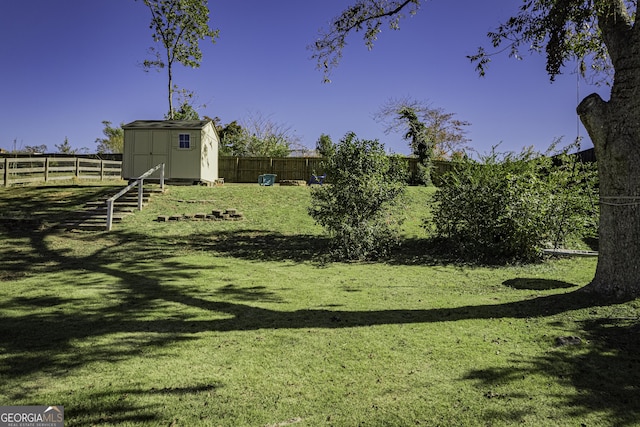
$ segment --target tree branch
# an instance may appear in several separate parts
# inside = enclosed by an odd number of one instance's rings
[[[414,14],[422,0],[358,0],[355,4],[344,11],[330,23],[328,31],[320,33],[318,40],[308,48],[315,52],[311,57],[317,61],[317,68],[324,71],[325,77],[325,82],[329,82],[328,75],[331,69],[337,66],[342,56],[342,51],[346,43],[346,37],[353,31],[357,32],[364,29],[364,38],[366,46],[371,49],[382,24],[383,20],[388,20],[391,28],[395,29],[399,28],[398,21],[403,17],[399,14],[413,3],[414,7],[409,13]]]
[[[598,158],[598,151],[605,150],[606,148],[607,104],[597,93],[593,93],[581,101],[576,110],[596,149],[596,155]]]
[[[354,21],[352,25],[346,28],[345,29],[346,34],[354,29],[360,29],[362,25],[368,22],[381,19],[387,17],[391,17],[397,14],[402,11],[405,7],[411,3],[416,3],[416,0],[406,0],[401,3],[391,10],[385,11],[383,6],[379,4],[373,0],[371,0],[376,7],[379,11],[379,12],[363,19]]]

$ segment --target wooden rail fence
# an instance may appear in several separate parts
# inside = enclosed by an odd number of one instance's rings
[[[59,180],[70,180],[74,179],[91,180],[121,179],[121,161],[116,161],[69,157],[46,157],[12,158],[0,158],[0,186],[8,187],[12,185],[39,182],[47,182]]]

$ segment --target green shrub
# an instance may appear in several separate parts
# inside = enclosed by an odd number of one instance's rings
[[[572,237],[583,235],[597,225],[597,215],[594,211],[593,196],[596,190],[596,179],[595,168],[581,163],[565,154],[552,158],[527,150],[520,154],[497,154],[494,150],[479,162],[468,160],[461,163],[454,173],[446,174],[434,198],[435,204],[433,222],[437,236],[448,240],[454,252],[468,259],[484,261],[532,261],[540,258],[545,247],[557,247]]]
[[[329,232],[331,239],[331,254],[335,259],[350,260],[358,260],[373,259],[387,255],[397,241],[398,227],[402,221],[395,208],[398,204],[406,188],[407,171],[406,163],[390,159],[385,153],[383,145],[376,140],[359,140],[354,133],[348,133],[335,147],[335,152],[327,158],[323,165],[331,184],[315,187],[312,191],[312,205],[308,212],[315,221]]]
[[[423,162],[419,162],[416,167],[415,183],[419,185],[423,185],[428,186],[433,184],[432,177],[432,169],[433,167],[431,161],[426,164]]]

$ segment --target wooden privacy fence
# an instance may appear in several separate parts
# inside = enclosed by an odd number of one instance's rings
[[[309,180],[311,174],[322,174],[322,158],[298,157],[277,158],[261,157],[236,157],[220,156],[218,162],[219,171],[217,175],[224,178],[225,182],[240,183],[257,183],[259,175],[268,174],[273,174],[277,175],[277,181],[286,180]]]
[[[290,157],[282,158],[260,157],[240,157],[220,156],[218,162],[219,171],[218,175],[227,182],[234,183],[257,183],[259,175],[268,174],[273,174],[277,175],[276,181],[287,180],[309,180],[312,174],[319,175],[325,173],[322,166],[323,158],[313,157]],[[454,163],[443,161],[433,161],[432,178],[437,185],[439,178],[445,173],[454,169]],[[418,158],[405,157],[401,159],[408,162],[410,182],[416,182]]]
[[[7,187],[14,184],[19,184],[39,182],[48,182],[58,180],[69,180],[73,179],[94,180],[121,179],[121,161],[102,160],[71,157],[45,157],[7,158],[0,159],[0,185]]]

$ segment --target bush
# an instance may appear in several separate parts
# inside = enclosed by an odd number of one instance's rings
[[[543,156],[528,150],[518,155],[511,153],[500,155],[493,151],[478,162],[467,160],[461,163],[454,173],[446,174],[434,198],[435,204],[433,221],[437,236],[448,240],[456,253],[468,259],[484,261],[531,261],[541,258],[544,247],[557,247],[570,238],[583,235],[597,224],[597,215],[594,211],[593,196],[596,190],[596,177],[595,168],[581,163],[565,154],[555,157]]]
[[[385,153],[383,145],[376,140],[360,140],[352,133],[348,133],[335,147],[335,152],[325,160],[323,167],[331,184],[315,187],[312,191],[312,205],[309,209],[309,213],[314,220],[328,231],[331,237],[331,254],[335,259],[348,260],[359,260],[372,259],[387,255],[397,240],[397,229],[402,220],[393,208],[399,203],[406,187],[407,171],[406,163],[390,159]]]

